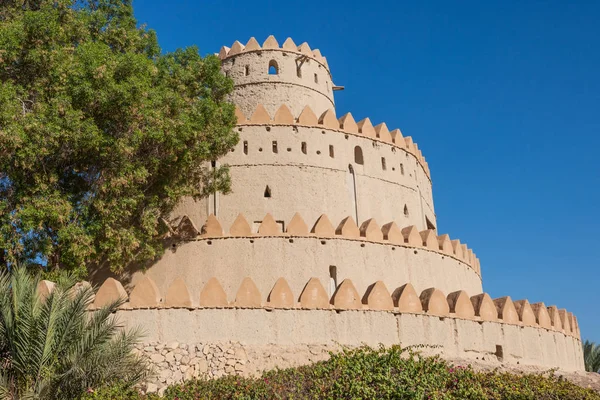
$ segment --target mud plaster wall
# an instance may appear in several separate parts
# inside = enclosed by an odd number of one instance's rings
[[[301,237],[255,237],[241,238],[201,239],[183,244],[174,251],[167,251],[161,259],[144,273],[136,272],[132,277],[130,288],[146,275],[155,281],[161,293],[165,293],[175,278],[180,277],[185,281],[194,302],[198,302],[200,290],[211,277],[217,278],[232,302],[244,277],[251,277],[264,297],[268,294],[279,277],[284,277],[297,298],[311,277],[318,277],[325,288],[330,288],[330,267],[335,266],[337,270],[337,285],[347,278],[351,279],[359,293],[364,293],[369,285],[381,279],[390,291],[408,282],[412,284],[418,293],[427,288],[435,287],[446,293],[465,289],[471,296],[482,292],[481,278],[473,269],[463,262],[447,255],[425,249],[399,246],[354,240]]]
[[[119,311],[117,317],[129,327],[140,326],[147,334],[139,351],[151,358],[159,375],[151,381],[153,391],[169,383],[196,376],[216,377],[225,374],[255,374],[266,369],[304,364],[326,358],[327,349],[336,350],[342,346],[358,346],[364,344],[372,346],[400,344],[404,346],[419,344],[441,346],[426,350],[428,354],[437,353],[446,358],[483,361],[492,365],[531,365],[548,368],[559,368],[565,371],[583,371],[581,343],[576,338],[551,330],[492,322],[471,321],[447,317],[443,318],[420,314],[396,314],[388,312],[361,311],[299,310],[231,309],[155,309]]]
[[[427,229],[425,218],[435,225],[436,221],[433,203],[431,181],[414,156],[401,149],[366,138],[318,128],[283,126],[241,126],[240,141],[233,151],[221,159],[218,163],[231,165],[232,193],[198,201],[186,199],[176,208],[175,215],[188,215],[197,226],[201,226],[209,214],[215,212],[224,227],[230,226],[241,211],[249,221],[260,221],[268,211],[277,220],[288,221],[298,211],[308,223],[314,223],[321,214],[327,214],[334,225],[349,215],[355,219],[358,210],[358,224],[369,218],[375,218],[380,225],[394,220],[400,227],[416,225],[419,230]],[[356,145],[362,149],[364,165],[355,163],[354,153]],[[266,185],[271,189],[271,197],[265,198]],[[354,175],[348,170],[351,164]],[[408,215],[403,212],[406,204]],[[385,170],[381,163],[385,158]],[[329,156],[331,145],[333,157]]]
[[[281,104],[286,104],[295,116],[299,115],[303,108],[308,105],[319,115],[328,109],[335,108],[331,77],[327,68],[315,60],[295,53],[277,50],[263,50],[258,52],[243,53],[223,60],[222,67],[223,72],[233,79],[235,83],[234,91],[230,96],[230,100],[240,107],[245,114],[250,115],[255,109],[257,104],[263,104],[272,116]],[[270,61],[276,62],[278,67],[278,74],[268,74]],[[297,68],[300,64],[301,78],[297,73]],[[317,77],[315,82],[315,73]]]

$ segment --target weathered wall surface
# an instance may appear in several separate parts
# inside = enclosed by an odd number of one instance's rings
[[[315,220],[324,213],[334,220],[340,220],[349,215],[361,222],[372,217],[382,224],[395,220],[401,226],[416,225],[419,230],[427,229],[426,218],[435,226],[436,222],[430,179],[414,155],[396,146],[363,137],[316,127],[288,126],[239,126],[241,138],[234,151],[221,159],[219,163],[231,165],[232,193],[201,201],[186,200],[176,210],[175,215],[188,215],[199,227],[212,212],[226,225],[233,223],[243,205],[243,212],[249,220],[260,221],[268,211],[278,220],[289,220],[298,211],[308,220]],[[356,147],[361,148],[363,165],[356,163],[355,152]],[[268,185],[271,197],[264,197]]]
[[[325,110],[335,108],[333,93],[333,84],[329,70],[321,57],[315,57],[312,51],[302,52],[295,46],[287,49],[277,48],[246,50],[247,46],[242,46],[240,52],[230,50],[227,55],[222,61],[222,69],[226,75],[232,78],[235,83],[234,90],[229,99],[240,107],[244,113],[251,114],[258,104],[263,104],[268,111],[273,115],[281,104],[287,104],[295,115],[299,114],[305,106],[309,106],[320,115]],[[269,74],[269,65],[275,66],[277,74]]]
[[[251,276],[261,293],[268,294],[278,277],[285,277],[293,292],[299,295],[310,278],[317,277],[332,296],[330,281],[330,267],[335,266],[337,270],[337,284],[350,277],[360,293],[364,293],[369,285],[380,279],[392,290],[410,281],[418,292],[430,287],[435,287],[447,293],[462,289],[470,293],[482,293],[481,279],[477,272],[465,262],[445,254],[427,249],[339,238],[326,239],[314,237],[257,237],[240,238],[207,238],[183,244],[174,251],[167,251],[161,259],[145,272],[134,272],[131,282],[132,287],[145,277],[150,277],[158,286],[163,294],[176,278],[181,277],[191,289],[194,305],[201,289],[211,277],[216,277],[222,285],[229,298],[233,299],[244,277]]]
[[[578,339],[565,333],[541,328],[418,314],[365,311],[294,310],[236,309],[157,309],[153,310],[123,310],[117,315],[128,327],[141,326],[147,334],[143,351],[152,358],[160,374],[154,383],[158,386],[176,380],[198,375],[219,376],[226,373],[253,374],[275,366],[284,367],[306,363],[325,358],[327,349],[339,349],[339,345],[354,346],[365,344],[372,346],[400,344],[404,346],[423,344],[441,346],[427,351],[440,354],[444,357],[483,361],[495,365],[529,365],[573,371],[583,369],[581,344]],[[185,349],[179,357],[174,347]]]

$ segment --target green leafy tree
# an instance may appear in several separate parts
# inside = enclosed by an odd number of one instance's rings
[[[585,367],[586,371],[593,372],[600,372],[600,345],[594,343],[588,340],[586,340],[583,345],[583,350]]]
[[[7,265],[24,264],[43,264],[50,270],[68,269],[83,277],[88,266],[109,266],[114,272],[153,259],[163,252],[161,237],[167,227],[158,221],[168,217],[183,196],[199,198],[216,191],[228,192],[231,188],[227,167],[212,168],[209,162],[227,153],[237,142],[234,106],[224,100],[232,88],[232,81],[220,73],[220,60],[212,55],[202,58],[195,47],[162,54],[153,31],[137,26],[130,0],[0,0],[0,263]]]
[[[45,298],[39,296],[37,289],[39,279],[23,268],[13,268],[12,273],[6,270],[0,273],[0,399],[75,399],[83,395],[87,390],[113,383],[130,387],[147,377],[147,368],[144,361],[132,353],[139,334],[135,331],[126,331],[120,328],[116,317],[112,315],[124,301],[117,301],[96,311],[87,311],[88,305],[92,302],[94,293],[91,287],[77,286],[74,276],[62,274],[53,291]]]

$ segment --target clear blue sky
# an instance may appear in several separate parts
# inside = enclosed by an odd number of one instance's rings
[[[261,43],[272,33],[281,43],[290,35],[298,45],[306,40],[312,48],[319,48],[328,60],[336,85],[345,85],[346,91],[336,93],[337,115],[351,111],[357,120],[369,116],[374,123],[386,122],[389,128],[399,128],[418,143],[430,165],[439,231],[460,239],[474,249],[481,261],[485,290],[495,297],[510,295],[514,300],[523,298],[569,309],[578,316],[583,337],[600,343],[600,249],[598,229],[600,198],[600,169],[597,158],[600,140],[600,2],[594,1],[472,1],[448,2],[319,0],[287,1],[194,1],[134,0],[138,20],[155,29],[164,52],[195,44],[202,54],[218,52],[221,46],[255,37]]]

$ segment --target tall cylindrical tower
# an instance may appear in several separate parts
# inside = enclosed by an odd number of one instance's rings
[[[246,114],[252,114],[258,104],[262,104],[272,116],[282,104],[287,104],[294,115],[298,115],[304,107],[308,106],[319,115],[326,110],[335,107],[333,96],[334,87],[326,59],[321,55],[319,50],[311,50],[307,43],[297,46],[290,37],[280,46],[275,37],[271,36],[261,45],[252,37],[245,46],[236,41],[230,49],[225,47],[221,49],[222,68],[226,75],[232,78],[235,84],[230,100],[237,105]]]

